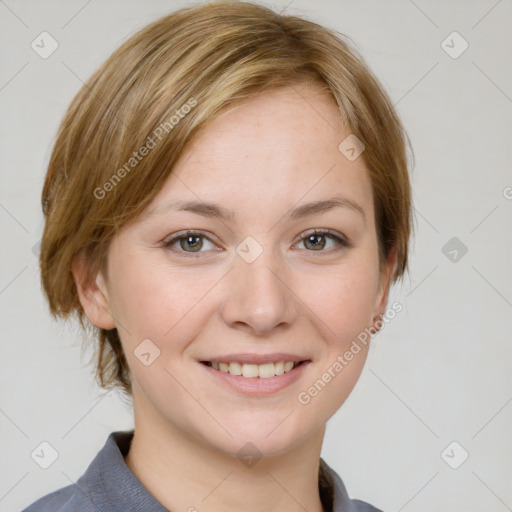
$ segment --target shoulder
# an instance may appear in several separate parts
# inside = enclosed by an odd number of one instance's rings
[[[105,510],[123,510],[127,507],[114,508],[116,505],[124,500],[125,504],[129,502],[130,496],[125,496],[130,493],[140,494],[141,483],[138,490],[134,490],[136,479],[124,463],[123,454],[127,451],[134,431],[116,431],[109,434],[105,443],[90,464],[85,472],[76,483],[58,489],[38,499],[21,512],[97,512]]]
[[[382,510],[377,508],[370,504],[357,499],[353,499],[352,501],[351,499],[353,506],[354,504],[355,511],[360,512],[383,512]]]
[[[366,502],[356,499],[351,499],[348,494],[344,484],[341,478],[334,469],[329,466],[322,458],[320,458],[319,477],[319,488],[324,497],[323,502],[325,509],[334,512],[383,512],[383,511]]]
[[[77,486],[73,484],[54,491],[40,498],[27,507],[21,512],[72,512],[76,511],[85,512],[97,512],[97,508]]]

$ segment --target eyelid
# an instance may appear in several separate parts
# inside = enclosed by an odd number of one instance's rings
[[[302,241],[309,236],[317,234],[331,237],[339,240],[341,244],[347,247],[352,247],[353,245],[351,241],[347,237],[340,233],[336,231],[332,230],[328,228],[313,228],[303,232],[299,235],[297,240],[294,244],[298,243]],[[314,251],[308,251],[311,252],[316,252]],[[321,252],[326,252],[324,251],[318,251]]]
[[[187,236],[200,236],[209,240],[213,243],[218,243],[214,242],[215,236],[211,233],[198,230],[190,229],[183,230],[172,234],[163,239],[162,244],[165,245],[178,240]]]

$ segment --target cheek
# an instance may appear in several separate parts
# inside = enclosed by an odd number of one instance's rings
[[[180,374],[182,357],[188,345],[196,339],[205,324],[205,320],[212,314],[212,304],[205,295],[222,276],[213,275],[212,271],[192,269],[175,269],[166,261],[152,261],[148,258],[133,254],[119,261],[119,272],[113,272],[112,281],[116,283],[113,293],[114,314],[119,325],[126,328],[118,328],[128,364],[136,380],[149,396],[158,397],[163,388],[179,396],[182,390],[164,369],[168,370],[174,375]],[[141,353],[150,352],[151,363],[147,367],[139,357]],[[180,407],[186,408],[186,400]]]
[[[374,305],[376,280],[377,276],[372,266],[363,262],[351,264],[339,269],[331,275],[315,281],[316,285],[306,302],[308,309],[314,313],[309,315],[315,325],[316,331],[321,333],[324,343],[322,347],[321,364],[315,374],[296,397],[298,406],[303,413],[322,421],[326,421],[336,412],[353,390],[363,370],[371,340],[368,329],[371,324],[371,317]]]
[[[338,279],[333,280],[327,308],[328,320],[334,332],[341,335],[344,340],[355,337],[363,330],[367,327],[371,316],[374,304],[375,282],[368,268],[363,268],[361,272],[355,273],[351,273]]]
[[[299,290],[297,294],[305,304],[307,313],[330,342],[330,350],[334,349],[341,350],[370,325],[373,309],[375,305],[375,295],[377,274],[372,262],[355,257],[338,267],[335,267],[326,272],[324,268],[309,274],[307,280],[301,277],[297,281]]]
[[[174,268],[164,259],[158,258],[153,260],[146,254],[134,254],[119,260],[119,271],[113,272],[112,282],[116,282],[111,303],[117,320],[127,328],[122,341],[129,341],[130,346],[135,345],[145,338],[153,339],[162,348],[174,339],[191,339],[195,330],[199,327],[198,315],[205,315],[204,306],[209,302],[202,300],[208,290],[212,289],[221,276],[211,271],[189,268]]]
[[[368,332],[373,311],[378,273],[377,260],[367,256],[371,251],[353,254],[345,263],[327,273],[323,271],[317,272],[306,280],[300,280],[300,298],[305,297],[306,310],[316,331],[324,341],[321,351],[322,362],[316,374],[297,397],[298,406],[307,414],[326,422],[343,403],[352,391],[360,376],[366,360],[371,339]]]

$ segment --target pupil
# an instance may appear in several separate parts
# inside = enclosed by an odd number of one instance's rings
[[[325,240],[322,240],[322,242],[318,242],[319,237],[320,238],[324,238],[324,236],[322,235],[311,235],[307,238],[309,239],[308,242],[311,243],[312,243],[313,248],[323,248],[323,247],[325,244]],[[317,241],[315,242],[314,240],[316,239]]]
[[[200,242],[200,237],[198,236],[189,236],[181,240],[186,240],[186,244],[189,246],[186,248],[198,249],[200,249],[202,245],[202,242]],[[195,238],[196,239],[196,243],[192,242]],[[187,249],[184,247],[182,242],[182,245],[181,243],[183,249]]]

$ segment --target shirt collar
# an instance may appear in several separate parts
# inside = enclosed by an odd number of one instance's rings
[[[356,505],[349,497],[347,491],[343,482],[337,473],[331,468],[328,465],[321,457],[320,459],[320,470],[324,475],[328,485],[324,492],[326,494],[331,494],[332,498],[332,507],[329,512],[358,512],[358,509]]]
[[[123,456],[128,453],[134,430],[129,431],[120,431],[112,432],[103,446],[77,483],[90,498],[99,510],[123,511],[128,510],[143,510],[147,512],[168,512],[149,492],[136,477],[126,464]]]
[[[84,493],[89,496],[92,502],[102,510],[143,510],[147,512],[168,512],[142,484],[128,467],[124,459],[129,450],[134,431],[117,431],[110,434],[103,447],[93,460],[84,474],[77,482]],[[320,457],[320,469],[325,477],[327,487],[321,487],[322,501],[329,503],[331,499],[327,496],[332,495],[332,509],[327,512],[357,512],[356,506],[350,499],[342,481],[335,471],[330,468],[324,460]]]

